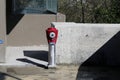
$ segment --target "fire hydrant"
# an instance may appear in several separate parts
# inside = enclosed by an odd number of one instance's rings
[[[56,53],[56,43],[58,34],[58,30],[54,27],[51,27],[47,29],[46,32],[48,43],[49,47],[48,60],[48,68],[51,68],[56,67],[56,59],[55,61]]]

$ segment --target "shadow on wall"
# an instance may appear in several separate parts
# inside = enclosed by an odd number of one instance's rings
[[[47,62],[48,62],[48,51],[24,51],[24,56],[30,57],[36,59],[41,60]]]
[[[19,22],[24,16],[24,13],[19,13],[25,10],[23,9],[25,8],[21,9],[14,11],[15,8],[13,8],[17,6],[14,6],[13,2],[14,3],[13,1],[15,0],[6,0],[6,22],[7,30],[7,34],[8,36],[11,32]],[[52,14],[55,12],[47,11],[45,12],[42,13],[44,14]],[[30,4],[29,3],[33,2],[31,1],[33,0],[27,0],[27,2],[26,6]],[[18,5],[17,2],[16,4]],[[16,0],[16,1],[17,1],[18,0]],[[19,1],[20,1],[21,0],[19,0]],[[19,5],[20,5],[20,4],[19,3]],[[22,5],[22,4],[21,3],[21,5]],[[33,7],[34,7],[34,6],[33,5]],[[31,12],[32,14],[32,11]],[[29,13],[30,13],[30,12],[29,11]],[[27,24],[27,23],[26,22],[26,24]]]
[[[24,56],[28,57],[32,59],[34,59],[45,62],[48,62],[48,51],[24,51]],[[32,64],[43,68],[47,68],[47,66],[42,63],[37,63],[36,61],[25,58],[18,58],[20,59],[16,59],[19,61]]]
[[[21,19],[24,15],[25,14],[13,14],[13,5],[12,0],[6,0],[6,20],[7,32],[8,36],[10,33]]]
[[[82,80],[80,79],[84,80],[82,79],[87,80],[120,80],[120,67],[119,69],[120,65],[120,31],[115,35],[105,44],[97,51],[88,59],[80,66],[78,72],[76,80]]]
[[[13,9],[13,2],[12,1],[14,0],[6,0],[6,21],[7,31],[7,35],[11,34],[10,33],[14,28],[17,24],[22,18],[24,15],[25,14],[14,14]]]

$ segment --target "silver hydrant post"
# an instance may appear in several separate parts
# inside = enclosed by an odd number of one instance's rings
[[[55,56],[56,58],[55,54],[56,54],[55,50],[56,52],[55,48],[55,44],[53,43],[49,43],[49,52],[48,61],[49,59],[48,63],[48,67],[56,67],[56,66]]]
[[[46,31],[48,43],[49,47],[48,58],[48,68],[55,68],[56,66],[56,47],[55,47],[58,33],[58,31],[55,27],[51,27],[46,30]]]

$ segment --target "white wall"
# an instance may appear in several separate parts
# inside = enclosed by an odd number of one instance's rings
[[[118,32],[120,31],[120,24],[85,24],[69,23],[53,23],[55,26],[59,31],[58,40],[56,46],[57,63],[63,63],[72,64],[70,63],[76,64],[80,63],[80,64],[84,62],[86,60],[92,55],[102,46]]]

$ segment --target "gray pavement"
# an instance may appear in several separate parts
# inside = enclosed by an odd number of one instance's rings
[[[80,66],[76,65],[60,65],[55,69],[47,69],[35,66],[21,67],[8,67],[7,66],[6,71],[5,73],[1,73],[0,76],[1,74],[1,78],[0,80],[76,80],[76,78],[78,71],[78,67]]]
[[[1,72],[0,75],[0,80],[120,80],[120,68],[118,67],[85,67],[81,66],[81,67],[78,65],[58,65],[56,69],[47,69],[43,67],[32,66],[20,67],[0,67]]]

